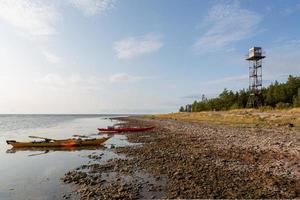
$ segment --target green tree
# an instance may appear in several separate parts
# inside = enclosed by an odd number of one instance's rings
[[[279,83],[277,80],[268,87],[262,89],[262,97],[261,102],[262,100],[263,105],[268,106],[274,107],[281,108],[291,107],[292,105],[296,107],[300,107],[300,77],[289,76],[286,83]],[[244,89],[234,93],[234,92],[225,88],[219,95],[219,96],[215,98],[207,99],[203,94],[200,101],[194,101],[192,105],[192,112],[197,112],[211,110],[215,110],[217,111],[222,110],[226,110],[240,108],[245,108],[249,97],[249,90]]]
[[[183,106],[181,106],[179,110],[179,112],[184,112],[185,110]]]
[[[297,96],[294,96],[294,102],[293,103],[294,107],[300,107],[300,87],[298,88],[298,92]]]

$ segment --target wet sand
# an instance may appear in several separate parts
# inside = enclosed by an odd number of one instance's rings
[[[300,132],[298,128],[280,127],[269,128],[250,126],[235,127],[195,122],[188,122],[166,119],[154,119],[138,117],[129,117],[122,120],[132,125],[144,126],[149,125],[157,126],[154,130],[142,133],[127,133],[128,141],[142,143],[143,145],[113,148],[116,153],[126,155],[126,159],[115,159],[99,164],[84,165],[68,173],[62,180],[76,188],[81,199],[119,199],[124,198],[128,199],[161,198],[183,198],[187,199],[194,198],[300,198]],[[94,159],[99,159],[96,154]]]

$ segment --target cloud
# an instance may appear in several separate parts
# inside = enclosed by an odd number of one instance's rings
[[[249,77],[249,75],[239,75],[241,76],[236,76],[226,77],[219,79],[208,81],[202,84],[210,84],[208,85],[215,84],[222,84],[226,83],[239,82],[239,83],[243,82],[247,82]]]
[[[69,1],[71,4],[72,5],[79,10],[86,16],[92,16],[103,13],[104,12],[114,7],[114,0],[69,0]]]
[[[46,76],[42,78],[37,80],[37,82],[43,85],[50,86],[54,88],[58,87],[62,87],[66,85],[66,82],[60,75],[56,74],[47,74]]]
[[[297,4],[286,8],[284,11],[284,14],[288,15],[293,14],[300,11],[300,3],[297,3]]]
[[[49,62],[53,64],[57,64],[62,63],[63,59],[52,53],[48,51],[46,46],[48,46],[49,41],[49,37],[54,35],[57,33],[57,29],[56,25],[59,20],[60,14],[54,1],[26,0],[0,0],[0,19],[2,19],[6,22],[11,26],[16,29],[16,34],[30,40],[33,44],[29,45],[30,49],[35,48],[40,51],[43,57]]]
[[[144,77],[139,76],[135,76],[127,74],[128,73],[117,73],[119,74],[115,74],[111,76],[110,76],[109,80],[111,83],[124,82],[132,82],[144,79]]]
[[[211,97],[212,95],[218,93],[216,92],[222,90],[225,88],[236,90],[237,90],[248,87],[248,83],[249,75],[247,74],[241,74],[243,75],[231,76],[224,77],[217,79],[211,80],[199,83],[200,85],[204,90],[205,91],[209,91],[210,95]]]
[[[114,43],[114,49],[116,53],[117,58],[122,59],[128,59],[140,56],[146,54],[152,53],[157,51],[163,47],[162,36],[157,34],[148,34],[143,36],[137,37],[132,37],[121,40]]]
[[[52,1],[30,0],[0,0],[0,17],[16,28],[22,31],[28,36],[32,37],[39,36],[48,36],[57,33],[56,26],[57,22],[61,16],[59,12],[59,8],[61,5],[61,1]],[[113,7],[115,0],[66,0],[67,5],[71,5],[81,11],[84,15],[89,16],[97,15],[106,11]]]
[[[53,64],[58,64],[63,63],[63,59],[60,57],[59,57],[56,55],[48,51],[42,51],[42,53],[48,62],[52,63]]]
[[[219,85],[226,88],[230,88],[230,86],[234,86],[234,87],[238,86],[243,85],[248,88],[248,84],[249,76],[248,74],[243,74],[245,75],[235,76],[226,77],[222,78],[204,82],[201,83],[201,85]],[[286,80],[288,76],[288,74],[272,74],[263,69],[263,81],[266,82],[270,83],[276,81],[274,80],[283,81],[281,80]],[[263,68],[265,67],[263,63]]]
[[[239,4],[236,0],[235,2],[227,4],[218,4],[214,6],[210,9],[208,14],[202,24],[202,28],[208,28],[198,39],[194,45],[195,52],[199,54],[203,54],[217,51],[226,48],[230,45],[243,39],[248,38],[252,36],[256,33],[257,29],[257,25],[261,22],[262,18],[259,14],[245,9],[240,8]]]
[[[285,75],[289,74],[300,75],[300,40],[287,40],[280,43],[281,44],[277,44],[275,45],[277,46],[266,49],[266,59],[264,59],[263,64],[266,73],[272,75]]]
[[[105,81],[105,79],[89,75],[85,76],[79,75],[80,74],[62,75],[54,73],[50,73],[39,79],[36,79],[35,82],[44,87],[50,88],[56,90],[90,90],[97,90],[101,88],[101,86]]]
[[[108,77],[99,77],[91,75],[87,75],[85,76],[78,74],[63,75],[55,73],[50,73],[40,78],[35,80],[35,82],[43,86],[53,89],[79,89],[98,90],[98,89],[103,87],[110,83],[122,83],[133,82],[142,80],[147,79],[147,77],[130,75],[126,73],[120,73],[114,74]]]
[[[46,1],[24,0],[0,0],[0,17],[8,22],[16,28],[22,30],[26,34],[30,36],[45,36],[52,35],[56,33],[55,24],[58,19],[58,14],[52,6],[45,4]]]

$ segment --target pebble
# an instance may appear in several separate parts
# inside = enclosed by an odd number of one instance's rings
[[[149,191],[147,198],[189,198],[194,199],[203,198],[299,198],[298,187],[300,179],[295,179],[296,172],[290,162],[299,163],[299,159],[288,152],[292,151],[298,155],[300,155],[296,148],[300,146],[299,134],[296,130],[285,128],[283,132],[278,128],[248,127],[234,127],[166,120],[154,120],[148,119],[144,120],[130,119],[132,125],[142,126],[146,123],[156,123],[155,131],[148,133],[152,137],[139,137],[140,133],[128,135],[128,140],[145,143],[140,148],[126,147],[122,148],[116,147],[117,152],[126,154],[131,158],[127,160],[110,160],[106,164],[90,165],[85,169],[92,170],[93,174],[76,171],[68,172],[63,180],[67,183],[74,183],[78,185],[85,185],[83,190],[78,191],[82,197],[87,194],[91,194],[98,199],[111,199],[115,198],[130,199],[140,198],[140,192],[146,187]],[[103,173],[110,173],[115,172],[118,178],[111,180],[105,180],[101,179]],[[140,170],[151,174],[145,177],[135,175]],[[98,182],[107,183],[93,186],[94,175],[98,178]],[[128,176],[132,178],[126,183],[121,176]],[[271,191],[268,186],[277,188]]]

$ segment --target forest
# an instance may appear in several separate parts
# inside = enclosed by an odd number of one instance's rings
[[[290,75],[285,83],[280,83],[276,81],[267,87],[262,88],[262,95],[259,97],[263,107],[276,108],[280,109],[287,108],[296,107],[300,107],[300,77],[297,77]],[[246,108],[248,99],[250,94],[249,90],[243,89],[235,92],[231,90],[224,89],[222,93],[218,97],[214,98],[208,99],[203,94],[201,99],[190,104],[185,106],[181,106],[179,110],[181,112],[189,112],[212,111],[222,111],[226,110]]]

